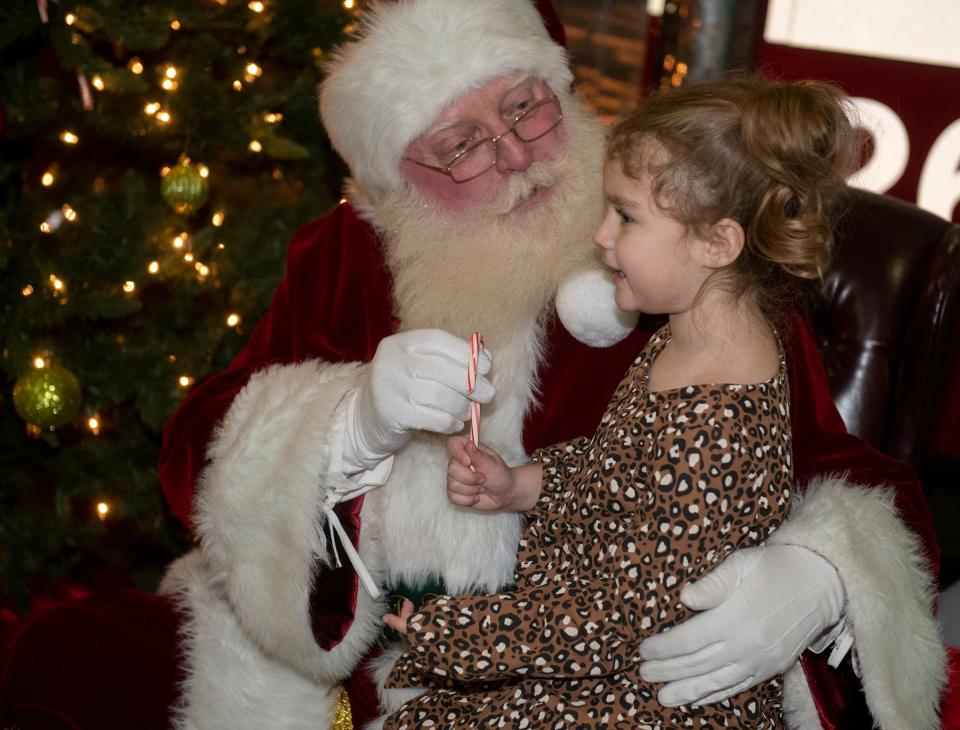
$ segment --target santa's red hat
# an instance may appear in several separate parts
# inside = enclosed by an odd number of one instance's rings
[[[568,89],[573,80],[564,48],[551,39],[540,13],[529,0],[401,0],[375,4],[366,11],[357,39],[340,47],[334,54],[320,89],[320,115],[335,149],[349,165],[355,185],[374,198],[401,183],[399,164],[406,146],[429,128],[438,115],[455,99],[494,78],[515,71],[526,71],[540,78],[555,90]]]

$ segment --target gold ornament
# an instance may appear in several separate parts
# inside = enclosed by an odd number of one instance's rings
[[[339,692],[334,719],[331,724],[331,730],[353,730],[352,712],[350,706],[348,693],[342,685],[339,685]]]
[[[13,399],[16,412],[29,424],[45,429],[54,429],[69,423],[79,411],[81,403],[81,388],[78,380],[69,370],[61,366],[55,365],[47,367],[34,369],[19,379],[13,390]]]
[[[161,192],[164,199],[173,210],[180,214],[192,214],[206,202],[209,192],[209,184],[206,169],[203,165],[191,163],[187,156],[182,156],[177,164],[168,170],[163,177],[161,184]]]

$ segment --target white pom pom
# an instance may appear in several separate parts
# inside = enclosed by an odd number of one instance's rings
[[[640,313],[620,311],[615,302],[615,288],[610,271],[604,268],[594,268],[575,273],[561,283],[556,296],[556,306],[559,318],[564,326],[578,341],[593,347],[608,347],[621,341],[635,328]]]

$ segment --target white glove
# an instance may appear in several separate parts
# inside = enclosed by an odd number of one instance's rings
[[[467,368],[470,357],[470,343],[438,328],[409,331],[387,337],[381,341],[367,371],[365,381],[348,398],[342,455],[344,463],[371,469],[407,442],[413,429],[449,434],[462,430],[470,414],[470,400],[488,404],[496,390],[484,376],[491,367],[491,354],[484,348],[478,360],[478,372],[474,392],[467,393]]]
[[[784,672],[817,637],[840,620],[844,603],[844,589],[837,570],[821,556],[806,548],[789,545],[769,545],[735,551],[710,574],[684,587],[679,598],[690,608],[704,612],[642,642],[639,648],[644,660],[639,672],[644,681],[668,683],[657,692],[660,703],[668,707],[693,704],[702,705],[719,702]]]

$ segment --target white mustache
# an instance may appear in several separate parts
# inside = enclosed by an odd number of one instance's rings
[[[510,212],[519,204],[535,192],[538,188],[553,187],[561,180],[566,154],[556,159],[548,161],[535,161],[527,170],[511,174],[504,189],[488,207],[488,214],[498,217],[504,216]]]

